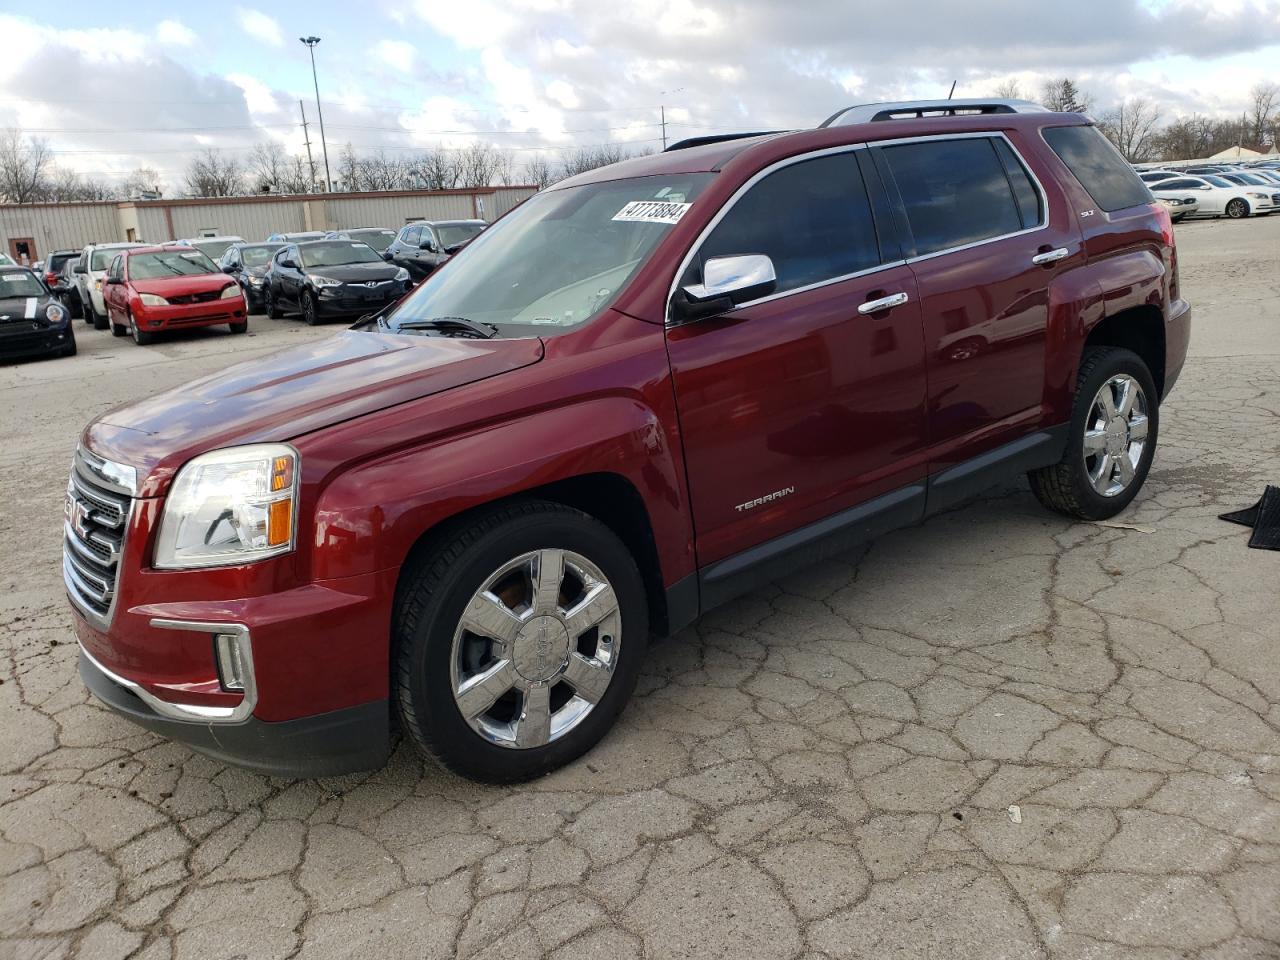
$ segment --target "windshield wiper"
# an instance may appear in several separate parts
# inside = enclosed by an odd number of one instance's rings
[[[396,324],[392,331],[425,330],[456,331],[461,335],[487,339],[500,332],[496,325],[485,322],[477,322],[464,317],[443,316],[421,320],[406,320]]]

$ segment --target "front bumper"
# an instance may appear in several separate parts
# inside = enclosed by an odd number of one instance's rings
[[[40,356],[65,350],[74,343],[74,333],[68,321],[58,325],[43,326],[43,321],[15,320],[0,325],[0,359]]]
[[[246,305],[242,296],[225,300],[212,300],[200,303],[159,306],[139,306],[134,308],[134,321],[142,331],[151,332],[245,322],[247,315]]]
[[[331,776],[377,769],[385,764],[390,752],[390,721],[386,699],[280,723],[260,721],[251,715],[236,722],[183,720],[163,715],[139,693],[141,689],[98,664],[82,647],[78,671],[85,685],[105,707],[147,729],[184,744],[208,756],[267,775],[290,777],[312,777]]]
[[[357,316],[382,310],[394,303],[404,295],[406,288],[404,281],[393,281],[386,292],[378,291],[378,296],[370,298],[349,288],[322,288],[316,300],[317,314],[322,317]]]

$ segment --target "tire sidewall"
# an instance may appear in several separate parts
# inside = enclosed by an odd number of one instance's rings
[[[1242,219],[1247,217],[1249,212],[1249,205],[1238,197],[1228,202],[1226,211],[1229,218],[1238,219]],[[1243,210],[1243,212],[1231,212],[1234,210]]]
[[[409,703],[401,706],[411,710],[429,750],[458,772],[489,782],[512,782],[532,778],[570,762],[597,743],[611,727],[635,688],[648,639],[647,605],[642,579],[628,550],[611,531],[587,515],[560,510],[517,517],[482,534],[440,578],[411,635],[400,635],[400,657],[407,657]],[[618,664],[604,697],[573,730],[546,746],[525,750],[502,747],[488,742],[469,726],[457,708],[451,686],[451,657],[455,629],[475,590],[497,569],[518,555],[542,548],[560,548],[580,553],[601,568],[618,597],[622,622]]]
[[[1110,348],[1103,360],[1097,364],[1079,384],[1070,430],[1068,455],[1075,458],[1076,496],[1087,515],[1094,519],[1104,519],[1119,513],[1131,503],[1144,484],[1154,458],[1159,432],[1159,396],[1149,369],[1138,355],[1126,349]],[[1136,469],[1134,478],[1127,489],[1113,497],[1105,497],[1096,491],[1089,480],[1083,445],[1083,437],[1096,395],[1104,384],[1118,374],[1126,374],[1136,378],[1147,400],[1148,434],[1142,457]]]

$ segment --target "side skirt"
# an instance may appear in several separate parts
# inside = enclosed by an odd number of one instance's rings
[[[1066,447],[1069,423],[1036,432],[933,475],[926,480],[903,487],[709,565],[667,588],[669,632],[675,633],[711,609],[800,568],[838,555],[888,532],[920,522],[1014,476],[1058,462]]]

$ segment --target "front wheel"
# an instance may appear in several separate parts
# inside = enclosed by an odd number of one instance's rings
[[[264,292],[264,311],[270,319],[279,319],[284,316],[283,312],[279,307],[270,287],[271,286],[267,286]]]
[[[1225,209],[1226,214],[1229,218],[1238,219],[1248,217],[1250,210],[1248,203],[1244,200],[1240,198],[1235,198],[1228,202]]]
[[[248,328],[248,320],[238,322],[233,322],[229,324],[229,329],[232,334],[243,334],[247,332]]]
[[[132,315],[129,315],[129,329],[132,335],[133,342],[140,346],[145,346],[151,344],[154,339],[154,335],[140,329],[136,321]]]
[[[426,754],[462,775],[486,782],[524,781],[568,763],[596,744],[612,726],[635,686],[648,638],[647,606],[642,578],[627,548],[611,530],[587,514],[559,504],[531,501],[493,509],[438,541],[402,573],[394,624],[396,697],[405,730]]]
[[[91,321],[94,328],[98,330],[104,330],[108,328],[109,324],[108,316],[104,314],[100,314],[94,306],[91,299],[88,305],[88,311],[91,316]]]
[[[300,304],[302,317],[307,325],[312,326],[319,324],[320,320],[314,295],[309,291],[304,290],[301,296],[301,300]]]
[[[1130,350],[1113,347],[1094,347],[1084,352],[1077,380],[1074,407],[1065,454],[1057,464],[1027,473],[1033,492],[1045,507],[1072,517],[1094,521],[1112,517],[1128,506],[1144,483],[1154,455],[1159,425],[1159,396],[1146,362]]]

